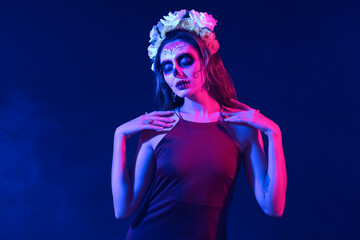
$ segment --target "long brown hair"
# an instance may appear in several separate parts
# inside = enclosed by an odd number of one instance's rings
[[[160,63],[160,55],[165,45],[176,40],[180,40],[188,43],[196,49],[202,62],[202,66],[204,67],[206,79],[211,82],[209,93],[209,95],[215,99],[219,104],[230,107],[232,106],[230,99],[232,98],[237,100],[236,94],[232,80],[225,68],[218,52],[212,55],[202,39],[197,36],[187,31],[180,29],[176,29],[167,33],[165,38],[162,42],[155,57],[155,61],[154,63],[156,83],[155,100],[160,106],[160,110],[170,110],[180,106],[184,103],[184,99],[180,97],[176,96],[175,102],[173,101],[171,89],[165,81]]]

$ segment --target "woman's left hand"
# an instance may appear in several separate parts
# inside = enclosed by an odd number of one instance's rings
[[[237,109],[225,107],[225,109],[229,112],[225,113],[222,113],[227,117],[223,120],[229,122],[236,124],[237,123],[246,123],[258,129],[263,132],[267,135],[276,133],[280,133],[280,129],[278,125],[260,113],[260,111],[252,108],[243,103],[237,101],[233,99],[231,99],[231,100],[233,104]]]

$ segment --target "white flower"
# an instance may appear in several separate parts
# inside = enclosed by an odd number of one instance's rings
[[[157,41],[158,41],[159,37],[160,39],[161,37],[159,33],[161,28],[162,29],[163,28],[163,24],[159,21],[157,25],[154,25],[150,33],[150,38],[149,42],[153,43]]]
[[[157,26],[153,26],[153,27],[150,33],[150,41],[148,42],[151,42],[156,39],[159,38],[159,34],[157,30]]]
[[[185,19],[181,21],[177,26],[177,28],[189,30],[187,31],[195,31],[196,28],[195,25],[194,21],[190,19]]]
[[[164,19],[160,19],[161,23],[165,26],[170,26],[174,27],[177,26],[180,21],[186,13],[186,10],[180,10],[182,11],[177,11],[173,13],[169,12],[170,13],[166,16],[164,16]]]
[[[155,57],[157,53],[157,49],[159,49],[155,46],[157,45],[150,45],[147,50],[148,50],[148,54],[151,59],[154,58],[155,58]]]
[[[161,33],[161,37],[162,39],[165,38],[167,32],[168,32],[174,29],[174,27],[170,26],[166,26],[162,27],[160,31]]]
[[[202,30],[201,28],[200,34],[199,32],[200,37],[206,40],[211,39],[209,40],[213,40],[215,39],[215,35],[212,31],[207,28],[203,28]]]
[[[216,26],[217,21],[210,15],[206,13],[200,13],[194,10],[191,10],[189,13],[190,17],[194,20],[198,28],[208,28],[212,31],[213,31],[215,26]]]

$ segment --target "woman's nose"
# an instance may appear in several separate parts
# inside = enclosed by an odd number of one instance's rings
[[[173,76],[175,76],[175,77],[179,75],[180,75],[179,72],[176,67],[174,69]]]

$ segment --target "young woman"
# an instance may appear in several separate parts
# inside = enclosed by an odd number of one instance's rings
[[[156,96],[163,110],[147,113],[121,125],[115,130],[112,172],[112,186],[115,216],[119,218],[126,218],[131,216],[139,209],[138,213],[128,232],[126,239],[177,239],[181,240],[202,239],[227,239],[226,223],[236,179],[242,161],[249,183],[262,210],[268,215],[278,217],[282,216],[284,210],[287,179],[280,127],[259,112],[238,101],[231,79],[224,67],[218,52],[219,45],[213,32],[216,22],[210,14],[193,11],[182,10],[171,13],[154,26],[150,34],[149,56],[153,61],[152,69],[155,73],[157,83]],[[138,149],[134,163],[129,172],[126,160],[126,139],[141,131]],[[260,131],[264,132],[268,138],[268,159],[265,155]]]

